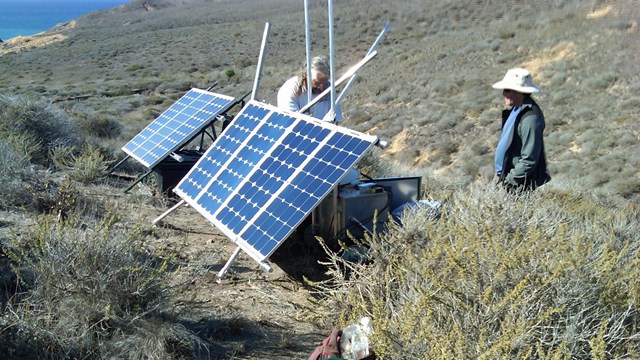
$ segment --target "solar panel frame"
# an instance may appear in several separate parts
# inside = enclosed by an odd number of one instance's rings
[[[210,92],[197,88],[193,88],[175,102],[122,147],[124,152],[150,169],[166,158],[170,153],[179,149],[199,133],[217,116],[227,111],[234,101],[233,97]]]
[[[311,212],[367,150],[377,142],[378,138],[319,120],[300,113],[293,113],[252,100],[237,114],[235,118],[175,188],[174,192],[258,262],[264,262]]]

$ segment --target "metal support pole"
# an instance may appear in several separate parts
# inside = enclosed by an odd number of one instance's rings
[[[141,181],[153,171],[154,170],[149,170],[149,171],[142,175],[137,178],[128,188],[124,190],[124,193],[126,193],[134,187],[135,185]]]
[[[217,81],[215,82],[210,86],[205,90],[208,91],[209,91],[218,85],[220,83]]]
[[[223,280],[226,273],[235,260],[235,259],[239,254],[241,250],[241,249],[238,245],[228,260],[222,268],[218,273],[216,277],[216,282],[219,283]]]
[[[127,160],[127,159],[131,156],[127,155],[114,166],[109,170],[107,171],[107,175],[109,175],[119,166]]]
[[[259,56],[255,79],[254,80],[254,84],[252,92],[252,100],[255,100],[259,83],[262,67],[264,54],[265,54],[267,46],[267,40],[269,32],[269,26],[270,28],[269,22],[265,23],[265,28],[263,34],[261,49]]]
[[[370,48],[367,53],[367,55],[373,53],[371,52],[375,51],[378,45],[382,38],[388,30],[390,27],[390,22],[387,22],[378,36]],[[338,97],[336,101],[336,103],[340,103],[340,102],[342,98],[345,94],[347,90],[353,82],[354,81],[357,74],[357,70],[343,88]]]
[[[212,135],[211,136],[211,137],[214,142],[217,138],[217,133],[215,129],[215,122],[212,122],[210,126],[211,126]],[[204,132],[203,135],[204,137]]]
[[[330,72],[330,83],[332,84],[331,88],[330,103],[331,104],[330,111],[331,114],[336,114],[335,108],[336,100],[336,88],[337,87],[333,86],[334,82],[334,51],[333,28],[333,0],[328,0],[328,4],[329,38],[329,50]]]
[[[307,102],[310,102],[312,97],[312,89],[311,66],[311,60],[310,37],[310,24],[309,19],[308,0],[304,0],[305,24],[305,28],[306,50],[306,60],[307,82],[307,95],[308,99]]]
[[[332,202],[333,210],[334,214],[337,214],[338,210],[338,194],[339,196],[338,186],[334,186],[331,196],[332,196]],[[333,224],[333,237],[335,238],[337,237],[340,230],[339,227],[340,225],[338,221],[334,221]]]
[[[176,209],[184,204],[185,204],[185,200],[182,200],[168,210],[152,221],[152,224],[155,225],[170,213]]]

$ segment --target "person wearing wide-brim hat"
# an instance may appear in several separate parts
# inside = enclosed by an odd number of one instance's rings
[[[539,88],[534,84],[530,72],[522,68],[515,68],[507,71],[503,79],[493,84],[493,88],[502,90],[502,94],[505,104],[508,108],[502,111],[502,130],[496,149],[494,165],[495,173],[501,183],[508,189],[533,189],[547,182],[551,179],[547,171],[547,166],[543,135],[545,124],[543,112],[530,94],[541,92]]]

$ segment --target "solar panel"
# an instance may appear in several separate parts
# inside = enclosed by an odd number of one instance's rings
[[[174,189],[175,193],[228,236],[234,242],[258,262],[266,260],[376,141],[378,137],[365,134],[324,122],[299,113],[292,113],[252,100],[238,113],[233,121]]]
[[[174,151],[178,149],[200,132],[216,116],[227,110],[228,106],[234,101],[233,97],[218,94],[199,89],[193,88],[174,103],[146,127],[142,130],[122,148],[123,151],[140,162],[148,168],[152,168]]]

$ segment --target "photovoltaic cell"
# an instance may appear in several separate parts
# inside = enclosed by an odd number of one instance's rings
[[[321,121],[299,113],[290,113],[262,103],[251,101],[246,105],[173,191],[211,222],[258,262],[266,260],[339,181],[344,175],[377,140],[375,136],[367,135]]]
[[[171,153],[179,148],[196,135],[217,116],[226,111],[228,106],[233,103],[235,98],[194,88],[184,95],[161,114],[123,147],[123,151],[147,167],[151,169]]]

